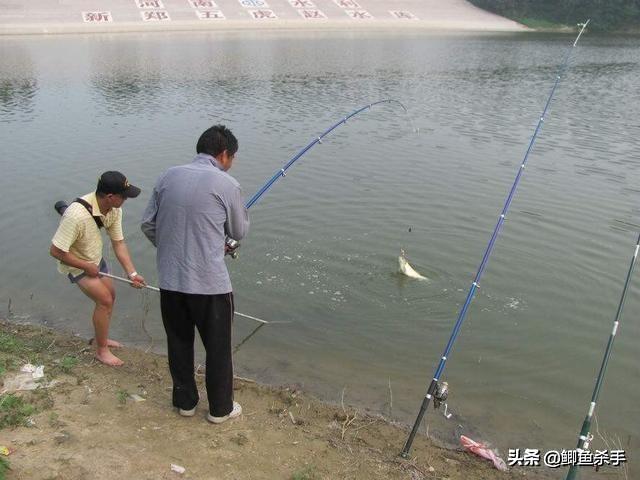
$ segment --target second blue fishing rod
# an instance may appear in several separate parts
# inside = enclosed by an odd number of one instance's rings
[[[543,111],[527,149],[524,157],[500,215],[471,286],[444,351],[440,359],[409,436],[401,452],[402,457],[407,458],[413,442],[431,399],[438,395],[439,389],[439,380],[444,370],[446,362],[452,350],[453,345],[460,331],[470,305],[479,286],[480,279],[485,269],[497,238],[504,222],[529,156],[538,134],[542,127],[546,115],[560,81],[569,61],[572,52],[589,21],[587,20],[582,27],[571,48],[567,53],[561,65]]]

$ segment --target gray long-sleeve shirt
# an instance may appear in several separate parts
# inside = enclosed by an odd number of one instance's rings
[[[159,285],[161,289],[194,294],[220,294],[232,292],[232,287],[224,259],[226,234],[238,241],[245,236],[249,227],[248,214],[243,202],[239,183],[220,168],[213,156],[198,153],[192,163],[170,168],[158,180],[143,216],[141,230],[157,248],[157,266],[159,277]]]

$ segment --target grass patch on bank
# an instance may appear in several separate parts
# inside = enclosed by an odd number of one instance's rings
[[[291,475],[290,480],[316,480],[320,478],[316,470],[315,466],[309,465],[295,472]]]
[[[78,358],[74,356],[69,355],[65,355],[60,361],[59,365],[60,369],[63,373],[69,374],[72,370],[78,363]]]
[[[7,459],[6,459],[2,456],[0,456],[0,480],[5,480],[7,471],[10,469],[10,465]]]
[[[18,354],[25,351],[25,346],[23,342],[19,339],[13,335],[4,332],[0,332],[0,352],[11,354]]]
[[[20,391],[15,393],[11,391],[0,396],[0,430],[22,426],[28,426],[28,418],[37,413],[48,410],[54,406],[54,401],[50,391],[46,384],[61,373],[69,375],[80,362],[79,355],[70,350],[66,344],[59,345],[60,341],[52,332],[32,327],[11,324],[0,320],[0,381],[7,382],[16,375],[21,375],[20,369],[24,364],[45,365],[45,377],[42,381],[43,385],[36,389]]]
[[[0,430],[5,428],[25,425],[28,418],[36,412],[36,407],[17,395],[11,394],[7,394],[3,395],[0,395]]]
[[[0,331],[0,377],[7,375],[8,371],[16,369],[23,360],[33,357],[34,352],[22,339],[6,331]],[[25,425],[28,418],[36,412],[36,407],[21,397],[11,393],[0,395],[0,430],[9,427],[13,427]],[[6,466],[0,466],[0,472],[6,471]],[[0,473],[0,480],[4,477],[4,473]]]
[[[62,345],[54,334],[47,330],[29,326],[16,325],[5,322],[0,322],[0,378],[19,370],[24,365],[28,363],[35,365],[44,365],[46,377],[54,377],[58,374],[71,374],[80,361],[81,348],[75,353],[69,351],[71,346],[67,340]]]
[[[128,391],[124,389],[120,389],[116,394],[117,399],[119,404],[121,405],[125,405],[129,396],[129,395]]]
[[[50,335],[32,333],[29,337],[20,336],[11,331],[7,328],[3,328],[4,331],[0,331],[0,367],[6,370],[10,370],[25,363],[42,364],[48,347],[51,343]]]

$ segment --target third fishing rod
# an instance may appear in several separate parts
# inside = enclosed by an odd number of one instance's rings
[[[594,414],[600,391],[602,387],[608,363],[611,357],[614,341],[616,337],[621,319],[625,301],[628,290],[640,247],[640,236],[639,234],[627,274],[621,297],[617,309],[614,319],[613,327],[608,340],[603,358],[592,395],[590,404],[580,432],[577,445],[577,449],[582,450],[587,450],[593,437],[590,433],[592,418]],[[577,478],[578,471],[578,467],[575,463],[571,465],[565,480],[572,480]]]
[[[497,238],[515,194],[517,187],[526,165],[527,160],[537,136],[541,129],[546,115],[556,90],[569,61],[572,52],[590,20],[588,20],[583,24],[579,24],[581,28],[572,46],[567,53],[560,67],[554,83],[524,157],[493,232],[463,306],[459,313],[454,327],[444,351],[440,359],[411,431],[402,450],[401,455],[407,459],[413,442],[431,399],[434,398],[434,405],[438,404],[446,398],[447,392],[445,381],[439,386],[439,381],[445,367],[446,362],[451,352],[454,343],[460,331],[470,304],[473,299],[483,273],[486,267]]]

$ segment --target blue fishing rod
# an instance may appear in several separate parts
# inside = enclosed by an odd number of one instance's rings
[[[390,98],[371,103],[354,111],[334,124],[317,137],[312,140],[279,170],[265,183],[245,205],[247,210],[253,206],[274,184],[283,177],[287,177],[287,171],[302,156],[318,144],[322,143],[322,139],[328,135],[341,125],[345,125],[349,119],[367,110],[371,110],[371,107],[385,103],[391,103],[398,104],[407,114],[407,109],[400,101]],[[238,248],[241,243],[230,237],[225,238],[226,248],[226,254],[234,258],[238,258]]]
[[[346,124],[348,120],[352,118],[366,110],[370,110],[374,106],[385,103],[393,103],[399,105],[407,114],[407,109],[400,101],[393,99],[384,99],[364,106],[351,113],[334,124],[304,147],[268,180],[254,195],[244,206],[248,209],[254,205],[273,185],[276,181],[285,176],[288,169],[299,159],[317,144],[321,144],[323,138],[341,125]],[[238,255],[237,249],[241,245],[237,240],[227,237],[225,241],[226,243],[226,254],[235,259]]]
[[[529,156],[535,141],[541,129],[546,115],[556,90],[567,67],[572,52],[590,20],[588,20],[583,24],[579,24],[581,29],[572,46],[567,53],[559,69],[556,79],[539,120],[515,179],[493,232],[475,277],[473,281],[443,354],[441,357],[432,380],[428,388],[411,431],[401,453],[402,457],[407,458],[413,442],[431,399],[434,398],[434,406],[438,405],[445,400],[448,394],[446,381],[439,385],[439,380],[443,372],[454,343],[460,331],[470,305],[479,286],[480,279],[486,267],[500,230],[504,222]]]
[[[603,358],[592,395],[590,404],[580,432],[577,445],[577,449],[584,450],[588,449],[590,443],[593,437],[590,433],[592,419],[603,383],[605,374],[610,357],[612,353],[613,344],[617,334],[628,289],[633,272],[640,247],[640,235],[639,235],[633,256],[631,260],[622,293],[614,319],[613,327],[608,340]],[[572,464],[565,479],[572,480],[577,478],[578,470],[578,465]]]
[[[346,124],[348,120],[366,110],[370,109],[374,106],[385,103],[393,103],[399,105],[407,114],[407,109],[400,101],[393,99],[384,99],[370,104],[356,110],[333,125],[303,148],[265,183],[246,204],[247,210],[258,201],[263,194],[267,192],[276,181],[285,176],[288,169],[300,158],[316,145],[322,143],[322,139],[341,125]]]

